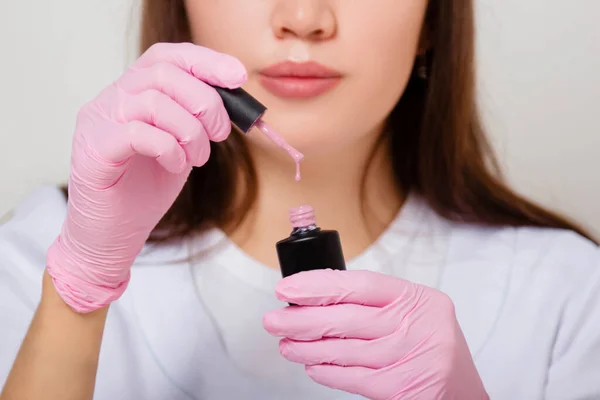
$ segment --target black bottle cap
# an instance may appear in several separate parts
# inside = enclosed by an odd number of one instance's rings
[[[266,111],[266,107],[242,88],[233,89],[229,89],[213,86],[222,99],[226,110],[228,113],[231,121],[242,133],[246,134],[258,121]]]

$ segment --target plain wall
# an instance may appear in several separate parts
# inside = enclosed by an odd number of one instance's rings
[[[483,115],[508,177],[516,189],[543,204],[566,213],[600,235],[600,64],[600,0],[479,0],[478,5],[478,61],[480,69],[479,86]],[[0,124],[0,215],[5,214],[30,191],[40,184],[65,182],[68,175],[70,145],[77,110],[117,77],[136,54],[137,6],[126,0],[47,1],[41,0],[20,0],[0,2]]]

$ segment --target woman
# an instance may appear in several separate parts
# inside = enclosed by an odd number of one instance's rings
[[[0,368],[5,399],[344,399],[356,398],[393,399],[588,399],[600,397],[600,278],[598,247],[572,224],[513,194],[498,177],[475,108],[472,0],[351,1],[298,0],[244,1],[155,0],[143,2],[142,55],[119,79],[79,111],[74,139],[68,205],[59,189],[45,188],[25,202],[1,231]],[[305,203],[315,207],[319,226],[340,231],[349,271],[316,270],[281,279],[274,244],[290,234],[287,209]],[[292,162],[258,131],[230,134],[229,118],[214,87],[244,88],[269,107],[264,119],[304,154],[301,183],[293,182]]]

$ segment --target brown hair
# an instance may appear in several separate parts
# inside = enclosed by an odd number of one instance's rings
[[[589,237],[584,231],[565,219],[538,206],[511,191],[502,181],[499,169],[483,131],[476,109],[474,55],[474,8],[472,0],[431,0],[426,19],[428,49],[421,59],[428,72],[427,80],[413,74],[404,93],[389,118],[389,144],[397,183],[402,191],[418,192],[438,214],[451,220],[491,225],[548,227],[569,229]],[[233,134],[226,142],[212,144],[211,158],[205,166],[193,170],[181,194],[162,220],[149,240],[157,241],[180,237],[204,230],[210,226],[226,227],[238,224],[256,200],[258,182],[250,156],[241,135]],[[145,0],[143,6],[140,51],[144,51],[157,42],[183,42],[192,41],[183,0]],[[242,202],[235,201],[239,182],[247,182]]]

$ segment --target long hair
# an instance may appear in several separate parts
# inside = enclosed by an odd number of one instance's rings
[[[429,72],[426,80],[414,72],[405,91],[389,118],[387,131],[395,179],[402,192],[416,192],[440,215],[450,220],[496,226],[531,226],[570,229],[590,238],[583,230],[564,218],[540,207],[513,192],[503,181],[496,161],[481,125],[476,106],[474,45],[474,0],[430,0],[425,23],[428,45],[418,64]],[[179,238],[199,232],[213,226],[221,227],[236,226],[255,202],[257,195],[257,178],[250,155],[241,135],[234,133],[224,142],[212,144],[211,158],[202,168],[194,168],[182,192],[150,237],[151,242]],[[183,0],[143,0],[140,51],[144,51],[157,42],[190,42],[192,37]],[[245,183],[243,201],[234,195],[240,187],[240,181]]]

